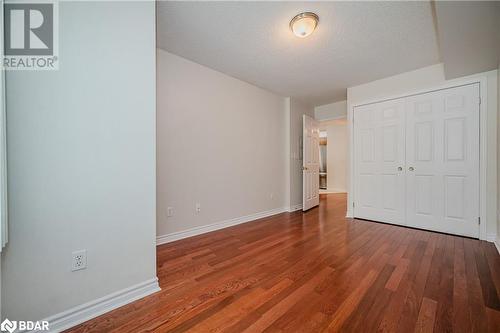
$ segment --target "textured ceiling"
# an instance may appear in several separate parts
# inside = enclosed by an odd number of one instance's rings
[[[347,87],[427,66],[440,62],[430,2],[220,2],[162,1],[158,3],[158,47],[175,54],[284,96],[295,97],[310,105],[321,105],[345,99]],[[295,37],[290,31],[288,25],[291,18],[302,11],[313,11],[321,17],[318,29],[308,38],[302,39]]]

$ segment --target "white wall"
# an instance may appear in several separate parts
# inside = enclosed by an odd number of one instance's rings
[[[2,70],[0,81],[0,109],[5,112],[5,93],[4,76],[5,72]],[[4,29],[3,24],[0,24],[0,58],[4,59],[3,58],[3,53],[4,47],[3,43],[4,33]],[[0,257],[0,320],[3,319],[2,314],[2,304],[1,277],[2,276],[1,271],[1,254]],[[4,0],[0,0],[0,17],[4,17],[3,11],[4,5]],[[3,233],[9,230],[4,230],[4,227],[0,232],[2,237],[8,236]],[[3,249],[0,249],[0,253],[1,251]]]
[[[436,30],[438,34],[440,56],[443,63],[446,77],[450,79],[472,74],[496,69],[498,58],[500,54],[500,2],[496,1],[433,1]]]
[[[498,93],[497,97],[499,100],[497,100],[497,106],[498,110],[497,115],[500,115],[500,60],[499,58],[499,64],[497,72],[497,83]],[[500,201],[497,206],[497,247],[500,253],[500,212],[498,209],[499,206],[500,208]],[[498,136],[498,130],[497,132],[497,145],[498,143],[497,150],[497,158],[499,158],[500,160],[500,136]],[[497,181],[500,181],[500,161],[496,160],[498,161],[497,166]],[[497,128],[497,130],[500,126],[500,116],[499,116],[497,120],[498,122],[499,120],[499,125]],[[497,189],[500,187],[499,183]],[[500,199],[500,195],[499,198],[497,199]]]
[[[59,35],[60,65],[58,71],[12,71],[7,74],[8,145],[10,240],[2,254],[2,308],[4,317],[14,320],[33,320],[42,319],[73,307],[156,277],[155,242],[155,2],[64,2],[60,1]],[[88,249],[88,269],[71,273],[71,252],[80,249]]]
[[[389,96],[394,96],[403,95],[410,91],[428,88],[445,81],[443,66],[441,63],[416,70],[389,77],[364,84],[348,88],[347,91],[348,96],[347,103],[351,105],[368,101],[386,98]]]
[[[346,100],[333,103],[315,107],[314,110],[314,115],[316,120],[321,121],[337,119],[346,118],[347,116],[347,101]]]
[[[347,192],[347,178],[348,156],[348,134],[347,121],[345,118],[336,120],[322,121],[320,124],[320,130],[327,132],[327,191],[331,192],[342,193]]]
[[[497,70],[473,75],[463,78],[446,81],[442,64],[439,64],[431,66],[353,87],[348,88],[347,93],[347,103],[349,108],[359,104],[406,95],[407,94],[434,88],[444,84],[451,84],[455,82],[459,83],[472,78],[483,77],[487,77],[487,126],[486,130],[487,134],[487,176],[487,194],[486,202],[487,236],[490,240],[496,235],[497,203],[497,95]],[[353,202],[349,196],[349,202]],[[349,209],[353,206],[348,205]]]
[[[158,66],[157,107],[157,234],[163,236],[249,215],[283,208],[286,204],[286,134],[286,107],[284,98],[231,77],[159,49],[157,55]],[[174,216],[167,218],[167,207],[174,207]],[[198,215],[195,210],[196,203],[200,203],[201,211]]]
[[[314,118],[314,108],[306,105],[291,97],[290,102],[290,116],[289,114],[290,138],[290,200],[289,207],[292,209],[302,208],[302,200],[303,198],[302,193],[303,189],[302,172],[303,162],[300,150],[302,137],[303,137],[303,116],[304,114]]]

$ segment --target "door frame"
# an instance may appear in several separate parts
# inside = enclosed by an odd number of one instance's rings
[[[488,170],[487,159],[488,135],[487,130],[488,119],[487,118],[488,103],[487,96],[487,84],[488,78],[483,72],[480,76],[472,76],[446,81],[440,84],[433,85],[425,89],[415,89],[406,92],[379,98],[369,99],[361,102],[353,103],[348,102],[347,107],[348,131],[349,156],[348,181],[347,187],[348,193],[346,217],[351,218],[355,216],[354,211],[354,174],[354,108],[365,105],[422,94],[473,84],[479,84],[480,96],[481,104],[480,102],[479,115],[480,119],[479,124],[480,136],[479,140],[480,150],[479,173],[479,217],[481,222],[479,226],[479,239],[494,242],[496,239],[496,235],[487,235],[487,228],[488,222],[487,215],[488,208],[486,203],[487,193],[487,174]],[[496,140],[496,121],[495,124],[495,131],[489,135]],[[495,205],[497,200],[497,194],[495,190],[494,197]],[[490,167],[494,167],[496,173],[496,165]],[[495,217],[497,210],[495,206]]]

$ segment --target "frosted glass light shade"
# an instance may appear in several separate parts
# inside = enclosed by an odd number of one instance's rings
[[[295,16],[290,23],[290,28],[297,37],[304,38],[310,35],[314,31],[317,26],[319,21],[319,17],[315,14],[310,12],[305,12]]]

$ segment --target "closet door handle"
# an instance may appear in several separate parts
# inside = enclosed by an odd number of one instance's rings
[[[409,171],[414,171],[415,170],[414,167],[409,167]]]
[[[403,169],[401,166],[397,168],[398,171],[402,171]]]

